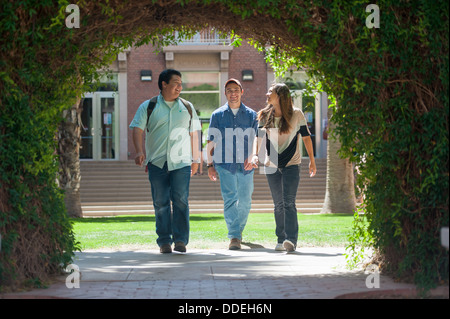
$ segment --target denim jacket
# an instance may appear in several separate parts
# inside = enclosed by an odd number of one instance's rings
[[[211,116],[208,134],[208,140],[215,142],[215,147],[213,155],[214,164],[226,169],[234,174],[240,166],[245,175],[254,171],[252,170],[244,171],[244,161],[252,155],[252,147],[257,131],[257,113],[242,103],[241,104],[239,110],[235,116],[227,103],[214,111]]]

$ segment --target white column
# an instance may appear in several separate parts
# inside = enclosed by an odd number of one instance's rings
[[[128,124],[129,126],[127,115],[127,72],[119,72],[118,77],[119,101],[119,106],[118,104],[119,110],[119,161],[126,161],[128,158]]]

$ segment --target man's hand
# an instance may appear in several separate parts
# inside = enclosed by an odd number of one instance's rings
[[[135,160],[135,164],[140,166],[142,167],[145,160],[145,155],[141,152],[140,152],[136,154]]]
[[[212,166],[208,167],[208,177],[209,177],[211,181],[216,181],[217,179],[217,173],[214,167],[215,166]]]
[[[144,134],[144,130],[141,129],[137,127],[134,127],[132,133],[132,137],[134,146],[137,153],[135,157],[135,164],[141,166],[141,168],[145,160],[144,147],[143,149]]]
[[[192,163],[191,166],[191,177],[195,174],[196,174],[199,169],[200,163]]]

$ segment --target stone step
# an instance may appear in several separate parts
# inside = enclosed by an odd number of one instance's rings
[[[154,214],[154,209],[151,202],[133,202],[132,204],[122,203],[115,205],[111,205],[111,203],[93,203],[92,205],[86,204],[82,206],[84,218],[85,217],[116,216],[121,215],[150,215]],[[219,201],[211,201],[207,203],[196,201],[191,201],[189,206],[190,214],[211,213],[223,213],[223,202]],[[298,211],[302,213],[319,213],[322,207],[322,202],[313,203],[305,202],[297,202],[296,205]],[[269,202],[253,201],[250,213],[273,213],[273,203]]]
[[[133,161],[82,161],[80,165],[82,178],[80,192],[84,216],[107,216],[127,214],[154,214],[151,198],[151,191],[148,176],[141,167],[137,167]],[[319,213],[325,196],[326,176],[326,159],[316,159],[318,174],[313,178],[309,178],[307,168],[310,160],[303,160],[299,188],[296,199],[298,210],[305,213]],[[191,177],[189,202],[190,201],[190,213],[223,212],[223,201],[221,195],[219,182],[213,182],[204,174]],[[273,203],[266,176],[257,169],[254,175],[254,190],[252,198],[253,203],[251,212],[273,212]]]

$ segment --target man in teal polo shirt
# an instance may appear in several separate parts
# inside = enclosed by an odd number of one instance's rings
[[[190,177],[197,172],[200,161],[199,143],[198,139],[200,127],[200,122],[193,106],[189,101],[187,106],[179,98],[182,87],[181,73],[177,70],[167,69],[160,74],[158,84],[160,91],[156,104],[147,123],[147,111],[149,100],[142,103],[138,109],[130,125],[133,130],[133,141],[136,152],[135,163],[140,166],[147,165],[155,213],[157,240],[161,253],[172,253],[171,244],[175,243],[174,251],[185,252],[189,239],[189,210],[188,201]],[[145,141],[145,155],[143,150],[144,140],[144,134],[147,130]],[[191,113],[186,107],[191,107]]]

